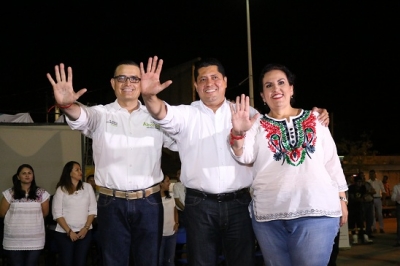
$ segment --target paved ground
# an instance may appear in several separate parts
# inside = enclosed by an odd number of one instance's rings
[[[337,266],[345,266],[349,265],[354,266],[376,266],[395,265],[400,266],[400,247],[393,247],[396,241],[396,228],[397,224],[395,218],[384,218],[384,227],[385,233],[383,234],[376,233],[373,239],[374,243],[372,244],[364,244],[354,245],[349,248],[344,249],[340,249],[338,258],[337,259]]]

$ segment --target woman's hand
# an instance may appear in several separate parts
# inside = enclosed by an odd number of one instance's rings
[[[69,236],[72,242],[74,242],[79,239],[78,234],[74,233],[76,232],[71,231],[69,234]]]
[[[179,227],[179,223],[175,223],[174,227],[173,228],[174,232],[176,233],[177,232]]]
[[[86,235],[89,229],[88,229],[84,227],[85,228],[83,228],[79,231],[77,235],[78,237],[78,239],[83,239]]]
[[[251,118],[249,116],[250,105],[249,104],[249,97],[242,94],[241,97],[237,96],[235,104],[231,103],[230,105],[232,117],[232,133],[237,136],[240,135],[244,135],[246,131],[248,131],[252,126],[257,119],[259,114],[258,113]]]
[[[340,202],[341,202],[342,215],[340,219],[340,227],[341,227],[345,224],[347,223],[348,217],[348,210],[346,202],[345,202],[341,200]]]

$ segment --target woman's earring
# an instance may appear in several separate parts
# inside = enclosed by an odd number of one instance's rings
[[[264,105],[266,105],[266,102],[264,102]]]

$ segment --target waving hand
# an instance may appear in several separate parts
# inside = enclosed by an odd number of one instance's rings
[[[169,86],[173,81],[169,80],[161,84],[160,81],[160,74],[162,69],[163,61],[161,58],[159,61],[157,56],[152,57],[154,58],[149,57],[146,71],[144,70],[144,66],[142,62],[140,63],[141,81],[141,92],[143,97],[149,96],[153,96],[157,94]]]
[[[56,65],[55,68],[55,77],[56,81],[54,81],[51,75],[47,72],[47,77],[51,84],[52,85],[55,99],[58,105],[62,106],[66,106],[70,105],[80,98],[87,90],[86,89],[82,89],[75,93],[73,89],[72,82],[72,68],[68,66],[68,75],[66,75],[63,62],[60,66]]]
[[[254,115],[254,116],[250,118],[250,114],[249,112],[250,108],[249,101],[249,97],[242,94],[241,96],[237,96],[235,104],[231,103],[230,108],[231,106],[232,122],[232,133],[236,135],[244,135],[246,131],[248,131],[252,126],[257,119],[259,115],[258,113]]]

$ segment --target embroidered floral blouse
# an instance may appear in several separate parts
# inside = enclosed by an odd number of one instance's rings
[[[2,192],[8,203],[10,203],[10,207],[4,219],[4,229],[3,248],[6,250],[39,250],[44,248],[45,240],[45,230],[44,221],[41,204],[50,198],[50,194],[42,188],[38,188],[36,192],[37,198],[36,200],[26,198],[18,199],[14,199],[14,194],[12,188],[10,188]]]
[[[338,192],[347,190],[347,185],[334,142],[328,128],[321,125],[317,120],[318,113],[302,110],[298,116],[290,117],[290,121],[274,119],[265,115],[260,118],[246,134],[242,156],[234,156],[240,163],[253,163],[254,179],[252,184],[254,213],[256,220],[261,222],[282,219],[293,219],[303,217],[318,216],[341,217],[341,206]]]

